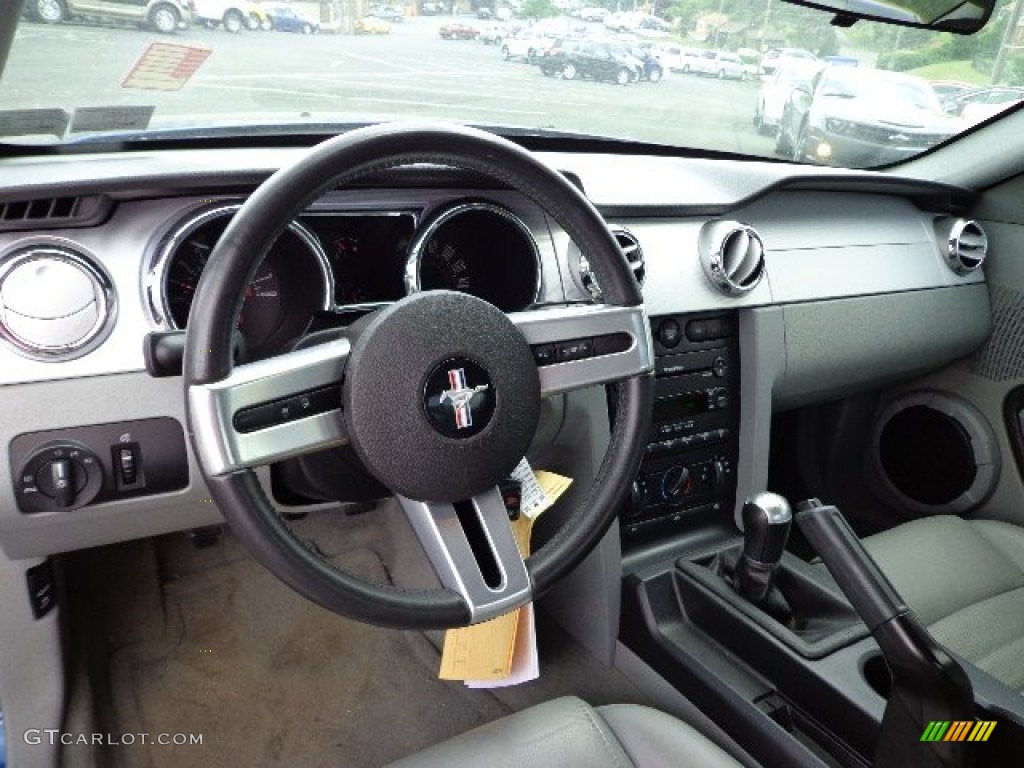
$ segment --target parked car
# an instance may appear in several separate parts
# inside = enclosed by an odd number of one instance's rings
[[[765,52],[761,58],[760,69],[762,75],[770,75],[774,73],[775,69],[787,60],[796,59],[807,61],[817,61],[818,57],[811,52],[803,49],[793,48],[773,48]]]
[[[958,114],[961,106],[957,101],[959,96],[978,90],[978,87],[969,83],[958,81],[933,81],[930,83],[933,90],[939,98],[945,112],[952,114]]]
[[[477,39],[486,44],[500,45],[502,41],[509,31],[505,24],[499,23],[494,23],[483,26],[479,29],[479,33]]]
[[[744,66],[742,61],[736,53],[716,50],[704,50],[689,63],[689,68],[683,71],[708,76],[713,76],[719,79],[744,79]]]
[[[372,9],[367,15],[381,19],[390,23],[400,23],[405,21],[405,9],[400,7],[396,7],[388,5],[383,5]]]
[[[653,15],[646,15],[641,18],[633,25],[632,29],[637,32],[646,36],[665,35],[671,31],[672,27],[670,23],[660,18]]]
[[[689,73],[693,60],[700,55],[700,50],[672,44],[661,43],[654,50],[654,54],[666,69],[673,72]]]
[[[258,3],[235,0],[194,0],[194,9],[192,16],[192,22],[213,28],[218,26],[231,33],[240,33],[243,29],[256,30],[269,25],[269,15]]]
[[[985,121],[1002,112],[1013,107],[1024,100],[1024,89],[1006,86],[978,89],[965,92],[953,100],[953,107],[945,111],[959,116],[964,127],[969,127]]]
[[[608,9],[599,7],[582,7],[575,15],[580,19],[589,22],[602,22],[606,19],[610,12]]]
[[[278,31],[295,32],[308,35],[320,32],[320,26],[318,21],[296,11],[292,5],[278,2],[262,4],[270,19],[271,28]]]
[[[640,79],[643,67],[642,62],[629,54],[621,45],[609,42],[595,42],[590,40],[569,38],[556,40],[543,54],[539,61],[540,71],[549,76],[559,75],[566,80],[585,78],[614,82],[620,85],[626,85]]]
[[[821,67],[814,62],[794,59],[775,69],[774,73],[763,82],[759,90],[753,121],[756,128],[762,133],[774,133],[777,129],[787,102],[794,88],[809,88],[812,80]]]
[[[556,38],[552,35],[546,34],[539,34],[527,29],[518,32],[514,35],[504,39],[501,44],[501,53],[504,60],[521,59],[533,65],[537,60],[551,45]]]
[[[455,22],[443,25],[439,29],[439,34],[442,39],[460,39],[464,40],[475,39],[479,36],[479,29],[475,26],[459,22]]]
[[[388,22],[375,16],[366,16],[359,19],[355,22],[354,28],[355,34],[387,35],[391,33],[392,29],[392,25]]]
[[[641,80],[646,80],[652,83],[658,82],[664,77],[665,68],[650,48],[635,43],[623,42],[614,45],[619,48],[627,55],[637,60],[640,65],[639,74]]]
[[[164,34],[170,34],[191,24],[194,5],[192,0],[25,0],[24,11],[30,18],[44,23],[55,24],[78,18],[99,21],[137,22]]]
[[[941,103],[927,81],[909,74],[870,69],[830,67],[819,72],[808,87],[795,87],[785,106],[779,127],[776,151],[797,161],[849,165],[870,157],[873,164],[892,162],[917,154],[941,143],[963,128],[959,121],[943,112]]]

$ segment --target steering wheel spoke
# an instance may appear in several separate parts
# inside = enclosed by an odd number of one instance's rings
[[[492,618],[532,600],[532,585],[508,518],[508,514],[499,489],[495,487],[466,501],[454,504],[417,501],[400,495],[396,496],[443,586],[460,596],[468,607],[473,624]]]
[[[343,444],[348,440],[341,412],[341,381],[350,351],[349,341],[343,338],[235,368],[225,379],[207,384],[192,384],[188,390],[188,404],[193,422],[218,425],[216,429],[204,431],[202,440],[196,440],[196,449],[207,473],[216,476]]]
[[[580,305],[528,311],[510,314],[510,318],[530,344],[537,361],[542,397],[615,381],[652,371],[654,363],[652,340],[647,316],[642,306]]]

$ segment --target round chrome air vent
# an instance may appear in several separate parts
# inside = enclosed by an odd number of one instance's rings
[[[638,239],[631,231],[619,225],[611,225],[610,231],[627,260],[634,275],[639,285],[643,285],[645,277],[645,264],[643,251]],[[581,287],[596,301],[602,300],[602,291],[585,255],[579,252],[577,271]]]
[[[965,275],[981,267],[987,255],[988,242],[986,233],[976,221],[964,219],[958,219],[953,222],[949,232],[945,254],[946,263],[956,275]]]
[[[0,336],[21,355],[44,361],[60,361],[82,356],[98,346],[109,331],[116,307],[112,283],[93,258],[73,243],[57,239],[43,239],[19,244],[0,257]]]
[[[765,267],[763,242],[757,232],[750,226],[739,222],[719,220],[708,222],[701,230],[698,244],[702,267],[708,279],[718,290],[729,296],[739,296],[753,290],[762,278]]]

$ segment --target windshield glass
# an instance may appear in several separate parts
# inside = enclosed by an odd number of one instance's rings
[[[1024,85],[1024,18],[1019,3],[1001,0],[986,29],[966,37],[860,21],[848,29],[832,26],[830,14],[771,0],[658,0],[652,3],[582,2],[575,0],[317,0],[26,0],[0,86],[0,141],[12,143],[90,142],[110,139],[333,132],[380,120],[451,120],[506,133],[596,137],[853,167],[871,167],[910,158],[1021,102],[1024,92],[1006,86]],[[836,120],[859,127],[838,135],[828,129]],[[840,91],[854,104],[837,113]],[[899,72],[899,77],[879,78],[878,69]],[[999,98],[984,93],[999,84]]]

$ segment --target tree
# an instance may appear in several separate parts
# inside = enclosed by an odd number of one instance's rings
[[[539,19],[553,17],[560,15],[560,11],[556,8],[551,0],[525,0],[520,11],[523,17]]]

